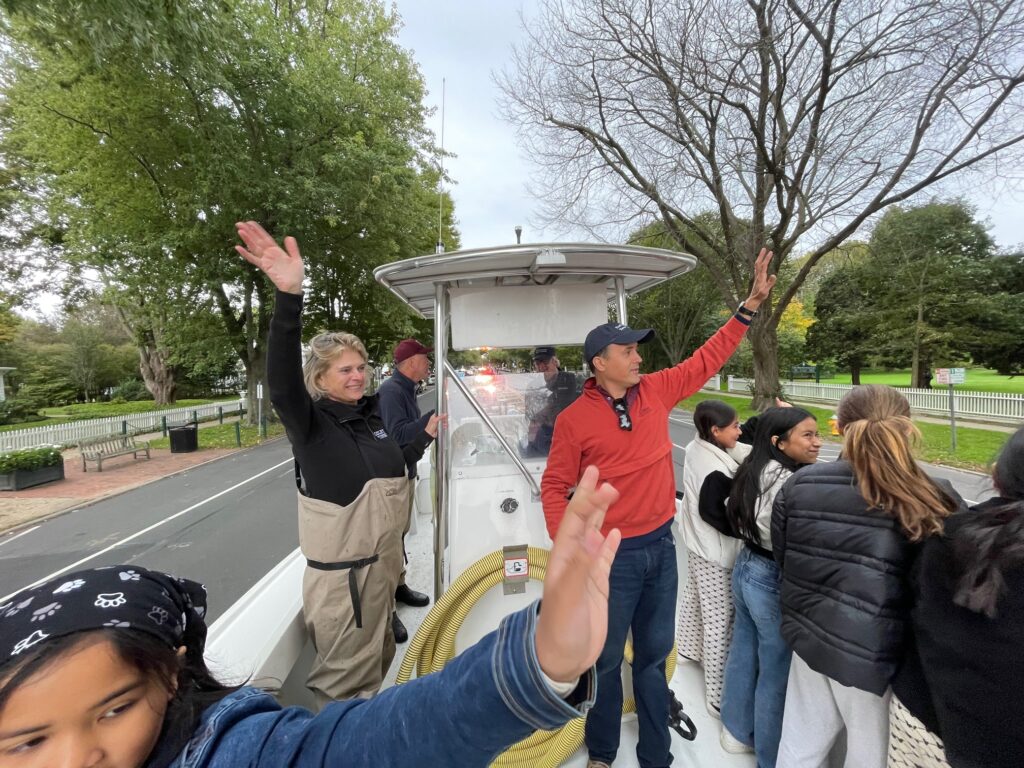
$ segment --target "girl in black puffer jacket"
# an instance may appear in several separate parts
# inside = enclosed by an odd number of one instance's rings
[[[925,475],[915,461],[910,447],[919,434],[910,420],[909,402],[892,387],[872,385],[853,388],[840,403],[836,413],[845,444],[838,462],[806,468],[794,476],[777,495],[773,509],[772,542],[775,558],[782,571],[782,635],[794,651],[789,680],[778,764],[786,768],[821,767],[841,730],[847,730],[846,767],[885,768],[888,737],[889,686],[904,654],[911,595],[908,576],[923,538],[942,532],[943,520],[962,504],[951,488],[942,487]]]

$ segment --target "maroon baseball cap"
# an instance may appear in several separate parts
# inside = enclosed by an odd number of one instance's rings
[[[430,354],[433,350],[423,345],[415,339],[409,338],[401,341],[396,347],[394,353],[394,362],[398,364],[418,354]]]

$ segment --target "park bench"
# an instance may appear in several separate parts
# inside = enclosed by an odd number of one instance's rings
[[[83,467],[83,472],[87,471],[87,461],[96,461],[98,471],[102,471],[102,463],[104,459],[130,454],[137,459],[140,452],[145,452],[146,459],[150,459],[150,447],[148,441],[136,441],[132,435],[109,435],[105,436],[83,439],[79,445]]]

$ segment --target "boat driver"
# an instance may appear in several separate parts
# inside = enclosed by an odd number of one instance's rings
[[[561,369],[554,346],[540,346],[533,349],[533,370],[544,375],[544,401],[531,416],[524,455],[531,457],[547,455],[551,444],[555,421],[559,413],[575,400],[579,393],[576,377],[573,373]]]

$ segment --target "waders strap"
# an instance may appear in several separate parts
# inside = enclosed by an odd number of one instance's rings
[[[354,614],[357,628],[362,628],[361,603],[355,571],[368,566],[380,559],[376,554],[370,557],[357,560],[326,563],[307,559],[307,565],[313,569],[326,571],[349,570],[348,579]]]

